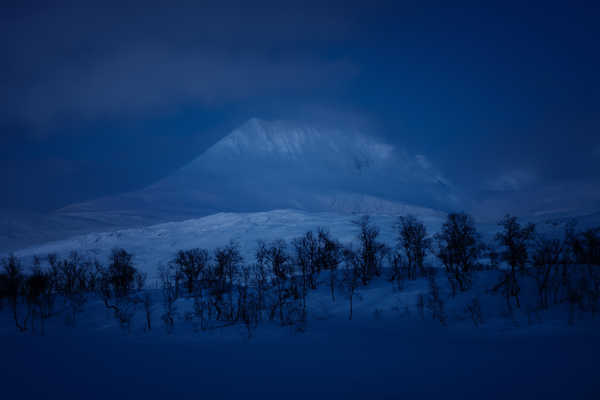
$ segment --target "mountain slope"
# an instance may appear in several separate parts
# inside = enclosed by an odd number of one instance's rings
[[[73,206],[60,210],[64,213],[124,210],[132,210],[141,215],[148,213],[163,218],[165,214],[173,217],[206,215],[220,211],[248,212],[282,208],[293,208],[312,211],[361,212],[385,212],[396,213],[408,204],[441,209],[452,209],[457,203],[456,191],[440,173],[434,169],[424,155],[410,156],[405,152],[360,133],[303,126],[282,121],[272,122],[251,119],[174,174],[141,191]]]

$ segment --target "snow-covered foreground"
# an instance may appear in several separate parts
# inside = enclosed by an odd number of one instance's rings
[[[257,398],[266,399],[363,399],[367,398],[480,399],[596,399],[600,388],[597,378],[598,337],[591,332],[490,336],[480,332],[449,332],[423,324],[404,324],[383,320],[352,324],[346,321],[314,324],[311,334],[262,336],[249,343],[241,339],[233,341],[216,336],[207,336],[185,341],[172,337],[159,339],[148,337],[108,337],[103,334],[82,335],[76,331],[59,336],[40,337],[10,336],[10,345],[3,352],[4,367],[1,378],[4,399],[107,399],[136,398],[145,399],[198,398],[221,399]]]
[[[520,311],[513,320],[501,317],[502,299],[482,294],[493,273],[484,273],[484,278],[478,279],[474,291],[447,303],[449,326],[443,327],[426,311],[423,321],[415,305],[417,294],[427,289],[424,279],[409,283],[400,291],[395,291],[387,280],[378,279],[362,290],[362,300],[355,302],[354,319],[348,321],[348,302],[341,294],[333,303],[326,287],[310,293],[308,322],[303,333],[268,322],[261,324],[250,339],[241,325],[210,331],[199,331],[193,321],[185,321],[184,315],[188,304],[182,299],[178,304],[179,313],[173,334],[167,334],[158,317],[161,312],[160,293],[154,292],[153,327],[152,332],[143,332],[143,315],[139,312],[129,335],[121,329],[99,301],[89,303],[74,328],[65,326],[62,317],[51,319],[44,335],[17,334],[7,312],[1,313],[2,372],[0,376],[3,398],[99,399],[120,398],[207,398],[316,399],[381,398],[522,399],[595,399],[599,393],[600,383],[597,378],[597,362],[600,355],[600,333],[598,321],[584,316],[569,327],[566,314],[558,310],[529,319]],[[485,324],[476,329],[463,312],[462,303],[474,293],[481,294]]]
[[[169,335],[161,319],[164,312],[162,294],[151,283],[146,291],[152,296],[151,331],[146,331],[144,309],[138,308],[129,333],[123,329],[98,298],[92,295],[73,328],[65,323],[65,312],[49,319],[43,336],[38,333],[18,333],[7,305],[0,313],[0,356],[1,360],[0,387],[4,398],[98,399],[121,398],[253,398],[270,399],[370,398],[531,399],[596,399],[600,391],[597,366],[600,355],[600,318],[578,311],[571,315],[567,304],[554,305],[547,311],[538,310],[534,281],[522,281],[521,307],[507,316],[505,299],[489,290],[500,280],[500,271],[479,271],[474,275],[473,288],[452,298],[444,272],[437,275],[448,323],[447,327],[432,319],[430,309],[418,307],[419,295],[428,296],[429,286],[426,277],[404,282],[400,291],[386,279],[388,271],[360,289],[354,301],[353,319],[349,321],[349,299],[339,290],[334,302],[327,286],[327,272],[323,272],[319,289],[308,293],[306,325],[281,327],[276,321],[261,321],[250,339],[244,324],[201,330],[190,299],[177,299],[174,331]],[[159,265],[167,263],[177,250],[198,247],[211,249],[236,240],[247,263],[253,263],[257,240],[292,239],[314,228],[325,227],[344,244],[354,240],[358,230],[351,215],[282,210],[248,214],[222,213],[198,219],[106,233],[95,233],[18,251],[27,266],[32,256],[56,253],[63,256],[74,250],[105,263],[112,248],[121,247],[134,254],[134,265],[154,278]],[[396,216],[373,216],[384,243],[394,245]],[[465,306],[475,299],[480,301],[483,323],[476,328]],[[444,219],[441,215],[420,216],[431,234],[437,232]],[[496,226],[479,226],[487,240]]]

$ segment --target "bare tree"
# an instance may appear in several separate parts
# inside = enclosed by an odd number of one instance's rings
[[[525,271],[529,258],[529,250],[531,242],[534,237],[535,225],[531,224],[522,227],[515,216],[506,215],[499,223],[503,230],[496,234],[496,240],[502,248],[500,255],[501,260],[506,262],[510,266],[510,270],[504,273],[504,278],[493,288],[494,292],[501,288],[506,298],[507,306],[510,311],[510,297],[514,298],[518,309],[520,306],[519,296],[520,290],[517,273]]]
[[[292,243],[294,248],[295,256],[294,261],[299,268],[301,273],[302,286],[301,290],[303,309],[306,309],[306,298],[308,289],[317,289],[319,246],[318,238],[314,236],[312,231],[309,231],[301,237],[294,239]]]
[[[436,255],[440,260],[444,266],[453,291],[453,296],[456,292],[456,288],[462,291],[468,290],[471,286],[471,274],[481,253],[483,247],[480,238],[480,236],[475,227],[475,223],[470,215],[463,213],[452,213],[447,216],[447,220],[443,225],[441,231],[434,236],[436,244]]]
[[[18,258],[11,254],[6,258],[2,260],[3,269],[4,295],[7,299],[12,312],[14,321],[16,326],[19,331],[23,332],[27,330],[27,323],[29,316],[29,309],[24,315],[20,315],[20,304],[24,289],[25,277],[23,273],[23,268],[21,262]]]
[[[342,261],[343,257],[343,247],[338,241],[331,237],[330,233],[326,230],[322,228],[318,228],[318,256],[317,261],[319,266],[318,270],[329,270],[329,283],[332,300],[335,301],[335,288],[337,285],[337,273],[338,267]]]
[[[349,301],[349,319],[353,319],[353,302],[355,297],[360,297],[359,291],[363,278],[363,266],[361,263],[361,255],[355,251],[350,247],[344,249],[344,260],[343,277],[341,282],[343,290]]]
[[[161,318],[162,319],[168,333],[172,333],[174,328],[174,323],[176,312],[176,307],[175,303],[177,299],[178,293],[175,276],[176,272],[175,267],[170,263],[167,267],[163,266],[159,267],[159,277],[161,285],[161,289],[163,298],[164,309],[165,311]]]
[[[135,313],[137,305],[143,302],[139,294],[143,288],[145,281],[145,275],[139,272],[133,265],[132,261],[133,255],[122,249],[113,249],[110,259],[109,267],[100,271],[99,294],[107,308],[113,311],[115,317],[122,327],[130,331],[131,325],[131,321]]]
[[[178,251],[174,260],[172,261],[177,267],[178,276],[181,276],[184,281],[184,285],[186,288],[189,295],[192,295],[202,275],[206,270],[210,260],[208,250],[195,248],[196,249],[184,250]]]
[[[358,236],[360,246],[357,253],[359,265],[359,269],[361,273],[361,279],[364,285],[367,285],[374,276],[380,276],[382,269],[382,263],[387,250],[385,245],[377,240],[379,234],[379,230],[371,221],[370,216],[364,216],[359,219],[352,222],[360,229]]]
[[[31,310],[31,323],[32,331],[35,331],[34,322],[37,316],[40,321],[40,331],[43,336],[45,330],[45,321],[52,315],[56,296],[56,292],[53,278],[51,272],[43,271],[39,265],[39,259],[36,258],[33,271],[25,280],[25,290],[27,303]]]
[[[529,260],[529,251],[530,245],[535,236],[535,225],[530,223],[522,227],[516,216],[507,215],[498,223],[503,229],[496,234],[496,241],[502,246],[503,250],[500,254],[502,260],[506,262],[513,270],[521,272],[524,271]]]
[[[585,267],[585,275],[581,277],[579,286],[581,287],[580,292],[581,292],[582,300],[586,302],[585,307],[595,314],[598,311],[600,298],[600,227],[596,228],[588,229],[579,234],[576,243],[575,251],[577,262]]]
[[[569,293],[573,288],[573,277],[578,261],[578,256],[581,249],[580,237],[576,231],[576,221],[570,221],[566,226],[564,235],[562,256],[560,262],[560,281],[553,286],[554,300],[555,304],[565,300],[570,303],[570,299],[573,299],[577,296],[573,296]]]
[[[217,275],[217,290],[214,292],[217,296],[218,301],[215,303],[219,310],[219,315],[228,321],[233,321],[235,318],[233,292],[234,283],[243,263],[243,259],[239,250],[239,245],[231,241],[228,245],[215,249],[214,254],[216,277]],[[227,293],[227,299],[224,298]]]
[[[397,225],[398,236],[397,237],[397,247],[404,255],[407,264],[408,278],[414,280],[417,276],[417,271],[424,275],[425,274],[424,265],[424,260],[431,243],[430,239],[427,238],[427,233],[425,225],[414,216],[409,215],[399,217]]]
[[[317,289],[319,279],[321,271],[329,271],[329,280],[330,292],[333,300],[335,301],[335,288],[337,280],[337,268],[341,261],[342,247],[335,239],[333,239],[328,231],[319,227],[316,233],[309,231],[301,237],[294,239],[292,243],[294,250],[294,262],[299,268],[301,275],[301,292],[303,303],[303,309],[306,309],[306,299],[308,289]]]
[[[258,313],[257,317],[259,321],[262,320],[262,313],[266,306],[266,293],[270,288],[270,284],[267,269],[263,263],[259,263],[254,265],[253,272],[253,280],[256,286],[257,305],[257,309]]]
[[[96,276],[92,268],[92,263],[82,258],[78,252],[72,251],[66,259],[60,259],[54,254],[49,254],[47,258],[50,265],[50,270],[55,280],[56,290],[62,297],[68,310],[66,318],[67,323],[71,325],[75,324],[77,319],[77,315],[83,312],[84,307],[88,300],[89,294],[94,288]]]
[[[263,242],[259,242],[258,249],[256,255],[256,260],[259,265],[270,266],[273,276],[273,280],[277,293],[277,301],[275,309],[279,311],[280,322],[283,324],[286,319],[284,316],[284,306],[288,292],[286,284],[291,277],[293,271],[293,267],[290,261],[291,258],[287,252],[287,244],[282,240],[277,240],[269,244]]]
[[[538,295],[539,307],[546,310],[549,306],[550,302],[551,289],[555,284],[560,282],[560,273],[558,269],[563,258],[563,242],[558,239],[550,239],[542,237],[538,237],[535,250],[534,249],[532,266],[533,264],[532,274],[537,283]]]
[[[252,281],[253,277],[251,268],[245,266],[242,267],[240,283],[238,286],[238,319],[241,320],[247,329],[248,336],[250,339],[259,322],[259,316],[258,299],[256,287]]]

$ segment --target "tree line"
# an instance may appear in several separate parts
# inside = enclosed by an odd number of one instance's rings
[[[543,310],[559,304],[568,304],[571,317],[576,310],[595,314],[599,311],[600,293],[600,228],[576,231],[574,224],[569,224],[560,237],[549,237],[537,232],[533,224],[521,224],[516,217],[507,215],[499,223],[499,230],[492,243],[484,243],[471,215],[451,212],[437,234],[429,235],[423,222],[413,216],[400,216],[396,224],[396,242],[391,247],[380,241],[380,230],[368,216],[354,220],[358,233],[353,243],[344,245],[323,228],[308,232],[292,241],[259,242],[250,263],[243,259],[238,243],[233,242],[213,250],[198,248],[177,251],[172,260],[159,268],[158,279],[162,304],[160,320],[168,332],[173,332],[178,315],[192,322],[202,331],[237,325],[243,326],[250,337],[261,322],[270,321],[304,331],[307,319],[307,300],[310,293],[324,286],[334,302],[340,297],[348,302],[348,318],[353,319],[353,306],[362,289],[378,278],[385,279],[400,291],[407,282],[425,278],[428,283],[428,292],[418,295],[417,310],[421,316],[428,310],[433,318],[443,324],[447,322],[442,284],[448,287],[450,299],[472,288],[474,274],[483,271],[495,271],[498,281],[489,288],[489,292],[503,297],[508,312],[521,307],[522,288],[534,282],[538,308]],[[86,259],[75,251],[63,259],[52,253],[43,260],[37,256],[26,269],[19,257],[11,255],[2,260],[0,276],[0,309],[7,308],[18,331],[44,332],[46,320],[62,314],[67,324],[74,325],[90,300],[99,300],[122,327],[129,331],[135,314],[142,313],[145,331],[153,328],[154,291],[146,287],[147,276],[135,267],[133,254],[116,247],[105,264]],[[476,326],[484,321],[480,301],[476,298],[464,307]],[[182,300],[193,305],[181,314],[177,308]]]

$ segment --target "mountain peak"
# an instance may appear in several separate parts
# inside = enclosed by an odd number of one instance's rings
[[[267,121],[256,118],[252,118],[211,147],[202,157],[239,158],[249,158],[291,160],[307,159],[314,163],[316,159],[326,159],[331,161],[344,159],[344,164],[356,165],[362,167],[375,164],[377,160],[384,160],[390,157],[394,150],[393,146],[376,140],[357,131],[323,128],[317,125],[303,124],[286,121]]]

